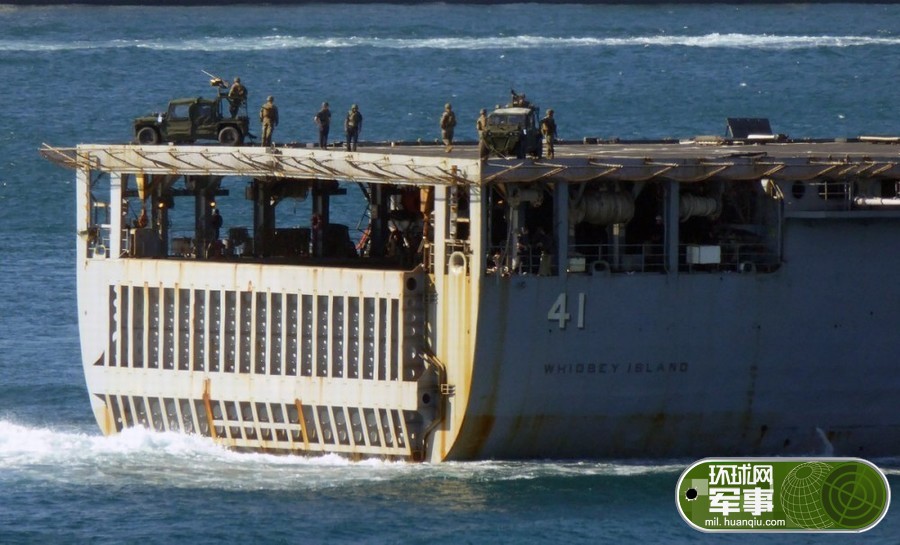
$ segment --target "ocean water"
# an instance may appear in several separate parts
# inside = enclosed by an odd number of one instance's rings
[[[112,8],[76,6],[45,8],[0,7],[0,84],[4,90],[0,119],[0,543],[745,543],[900,543],[900,508],[892,509],[878,527],[861,535],[705,535],[689,529],[676,512],[673,492],[678,475],[692,460],[611,460],[454,463],[437,465],[376,462],[352,463],[333,456],[313,459],[232,453],[195,437],[134,431],[104,439],[93,421],[81,372],[75,291],[74,174],[39,158],[38,147],[129,141],[132,117],[161,109],[170,97],[211,94],[203,69],[229,79],[239,74],[248,87],[253,111],[271,93],[282,111],[275,141],[313,142],[316,131],[311,119],[321,101],[328,100],[338,117],[356,102],[365,116],[363,140],[432,140],[439,137],[438,122],[444,102],[454,103],[461,138],[473,138],[477,110],[506,102],[513,87],[544,108],[554,107],[562,138],[662,138],[724,133],[726,116],[769,117],[776,132],[807,137],[899,135],[900,5],[634,6],[456,6],[441,4],[414,6],[324,4],[292,7]],[[900,458],[879,460],[895,490],[900,482]]]

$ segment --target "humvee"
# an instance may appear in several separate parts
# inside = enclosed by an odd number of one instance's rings
[[[215,140],[225,145],[240,145],[249,134],[249,119],[246,112],[246,107],[233,118],[225,114],[229,103],[227,97],[221,94],[214,99],[194,98],[183,98],[170,101],[166,112],[141,117],[134,119],[134,134],[136,142],[140,144],[151,145],[167,142],[186,142],[191,143],[197,140]]]
[[[542,153],[542,138],[538,115],[538,108],[529,104],[522,106],[509,106],[496,109],[488,115],[487,122],[482,137],[483,145],[487,148],[485,151],[505,157],[512,156],[519,158],[525,158],[527,154],[540,159]]]

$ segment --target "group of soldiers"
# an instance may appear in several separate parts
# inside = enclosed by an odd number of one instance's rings
[[[557,128],[553,109],[548,109],[545,117],[540,120],[540,128],[547,150],[547,157],[552,159],[554,155],[554,145],[557,138]],[[447,102],[440,124],[445,151],[449,153],[453,148],[454,129],[456,125],[456,116],[452,109],[452,105]],[[480,140],[483,140],[488,121],[487,109],[482,108],[476,122],[476,130]],[[514,95],[513,106],[530,106],[529,102],[524,102],[525,95]]]
[[[278,108],[275,104],[274,97],[270,95],[260,109],[259,114],[259,120],[262,126],[262,146],[267,147],[271,146],[273,133],[279,122]],[[359,135],[362,128],[363,117],[357,105],[353,104],[345,119],[344,127],[346,135],[346,149],[354,152],[357,148]],[[318,127],[319,137],[318,143],[320,148],[326,149],[332,116],[328,102],[323,102],[321,108],[312,119]],[[247,89],[241,82],[240,77],[235,77],[227,95],[230,105],[230,111],[231,117],[236,117],[241,106],[247,106]]]
[[[267,147],[272,146],[272,135],[279,122],[278,109],[274,102],[274,97],[270,95],[260,109],[259,119],[262,125],[262,146]],[[363,117],[357,104],[353,104],[345,117],[344,128],[346,137],[345,144],[347,151],[356,151],[359,137],[362,127]],[[455,127],[457,123],[456,116],[451,104],[447,102],[440,120],[441,135],[447,153],[452,152]],[[318,146],[324,150],[327,146],[332,115],[328,102],[323,102],[320,109],[312,118],[318,129]],[[540,120],[540,127],[547,150],[547,158],[554,158],[554,144],[557,137],[557,130],[553,109],[548,109],[545,117]],[[236,117],[241,106],[246,106],[248,93],[246,88],[241,82],[240,77],[235,77],[227,95],[230,105],[230,117]],[[476,129],[480,139],[482,138],[488,122],[486,109],[482,109],[476,123]],[[513,106],[525,106],[529,105],[524,95],[517,95],[513,90]]]

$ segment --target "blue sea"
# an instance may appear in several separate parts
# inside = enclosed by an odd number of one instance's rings
[[[444,103],[452,102],[459,118],[458,137],[473,139],[478,109],[506,102],[512,87],[545,109],[554,108],[561,138],[656,138],[724,134],[726,117],[769,117],[774,131],[801,138],[900,134],[900,5],[839,4],[595,6],[523,4],[500,6],[323,4],[291,7],[0,7],[0,455],[0,543],[660,543],[900,543],[900,507],[894,507],[877,527],[861,535],[702,534],[689,528],[675,511],[675,481],[692,460],[491,461],[435,465],[243,454],[223,450],[199,437],[134,431],[102,438],[91,413],[80,364],[75,285],[75,174],[43,160],[37,152],[43,142],[56,146],[129,141],[132,117],[162,109],[169,98],[212,94],[204,70],[229,79],[239,75],[248,87],[253,111],[271,94],[281,110],[275,141],[308,143],[316,139],[312,117],[323,100],[340,116],[355,102],[365,117],[362,140],[435,140]],[[878,461],[895,489],[900,483],[900,457]]]

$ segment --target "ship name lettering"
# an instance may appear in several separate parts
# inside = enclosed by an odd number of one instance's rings
[[[686,373],[689,368],[688,362],[681,362],[660,362],[656,363],[640,362],[634,362],[625,364],[615,363],[544,363],[544,371],[546,375],[583,375],[634,374]]]

